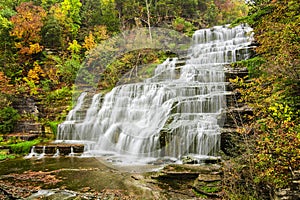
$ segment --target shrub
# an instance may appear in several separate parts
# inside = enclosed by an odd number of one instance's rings
[[[52,122],[48,122],[48,124],[51,130],[54,135],[55,138],[57,134],[58,125],[62,122],[60,121],[50,121]]]
[[[194,25],[190,22],[180,17],[177,17],[172,23],[173,28],[177,31],[185,33],[189,36],[193,36],[192,35],[195,29]]]
[[[20,117],[18,113],[18,111],[11,107],[4,107],[4,108],[0,110],[0,132],[3,133],[8,133],[12,131],[14,126],[16,122],[19,118]]]
[[[33,140],[31,141],[26,141],[15,144],[11,144],[10,147],[11,151],[15,154],[28,154],[30,151],[31,147],[41,142],[39,141],[41,140]]]
[[[13,159],[16,157],[14,155],[10,155],[5,151],[0,151],[0,162],[2,160],[9,159]]]

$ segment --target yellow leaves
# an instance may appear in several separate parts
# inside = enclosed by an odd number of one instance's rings
[[[70,42],[69,45],[68,50],[72,52],[72,54],[77,53],[79,53],[81,49],[81,45],[75,40],[73,40],[71,44]]]
[[[65,18],[62,22],[61,20],[59,21],[63,23],[61,24],[68,29],[74,36],[76,35],[80,27],[79,25],[81,22],[80,13],[80,9],[82,5],[83,4],[79,1],[81,0],[64,0],[64,1],[60,3],[60,16]]]
[[[93,34],[90,32],[88,36],[85,36],[83,47],[87,49],[88,50],[90,50],[96,47],[96,45]]]
[[[43,47],[44,46],[40,46],[39,43],[34,43],[36,44],[30,44],[29,47],[21,47],[20,53],[22,54],[26,54],[30,55],[38,53],[42,51]]]
[[[33,81],[36,84],[38,84],[40,79],[40,75],[41,77],[45,77],[45,73],[44,72],[40,66],[36,61],[34,64],[34,68],[30,70],[29,71],[27,77],[27,78],[29,81]]]
[[[65,23],[66,19],[67,18],[65,13],[64,13],[59,5],[60,4],[57,4],[53,5],[50,9],[50,13],[52,13],[54,17],[58,22],[59,20],[59,24],[62,25]]]
[[[104,25],[98,25],[100,26],[95,26],[94,29],[93,35],[95,36],[95,40],[98,42],[100,42],[100,41],[108,39],[109,37],[107,30],[107,27]]]
[[[13,24],[5,17],[3,17],[0,13],[0,23],[3,28],[8,28]]]
[[[275,102],[275,103],[268,108],[268,109],[271,113],[273,117],[274,117],[278,120],[285,123],[288,122],[290,122],[292,119],[293,111],[292,113],[292,108],[290,107],[285,103],[279,103]]]
[[[58,71],[56,68],[51,67],[49,70],[48,72],[47,70],[47,75],[51,81],[57,84],[58,82],[59,84],[59,78],[57,70]]]
[[[29,51],[28,53],[30,54],[34,54],[38,53],[42,51],[43,47],[38,44],[40,43],[36,43],[34,44],[30,44]]]
[[[69,10],[71,9],[71,2],[68,0],[64,0],[61,4],[61,9],[64,14],[67,15]]]
[[[27,55],[25,54],[29,55],[36,54],[42,51],[43,50],[43,46],[40,46],[39,43],[31,44],[29,44],[29,47],[25,46],[23,46],[23,44],[19,42],[20,43],[16,43],[15,45],[17,49],[18,48],[20,49],[19,53],[20,51],[20,54]]]
[[[266,137],[264,140],[266,143],[270,143],[270,139]]]
[[[16,48],[21,49],[23,46],[21,42],[16,42],[15,45]]]

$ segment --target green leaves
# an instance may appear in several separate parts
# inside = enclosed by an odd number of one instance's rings
[[[12,131],[16,122],[19,118],[20,117],[18,113],[14,108],[10,107],[5,107],[2,109],[0,109],[0,133],[8,133]]]
[[[82,5],[80,1],[81,0],[65,0],[61,3],[62,13],[66,15],[71,27],[71,31],[74,36],[76,36],[79,30],[81,22],[80,11],[80,9]]]
[[[193,32],[194,34],[195,29],[196,29],[192,23],[187,21],[183,18],[179,17],[177,17],[173,20],[172,24],[173,28],[177,31],[185,33],[189,36],[192,36]]]

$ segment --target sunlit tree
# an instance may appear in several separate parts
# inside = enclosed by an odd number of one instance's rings
[[[25,55],[30,55],[35,54],[41,52],[43,47],[40,44],[41,39],[40,32],[43,25],[43,20],[46,16],[46,12],[42,7],[34,5],[32,2],[26,2],[22,3],[16,8],[17,14],[13,16],[10,20],[14,26],[10,33],[10,34],[16,38],[15,46],[19,49],[19,53]]]

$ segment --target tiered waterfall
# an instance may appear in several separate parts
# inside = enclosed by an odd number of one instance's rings
[[[224,120],[222,113],[226,105],[225,92],[226,84],[224,80],[224,66],[229,63],[245,59],[249,56],[248,47],[250,43],[249,34],[251,27],[241,25],[233,28],[226,26],[217,26],[210,29],[204,29],[196,31],[193,36],[193,42],[188,52],[187,58],[184,63],[176,58],[168,59],[157,67],[153,76],[140,83],[128,84],[118,86],[104,96],[97,94],[82,93],[78,99],[77,104],[67,117],[66,121],[59,125],[57,140],[69,141],[81,141],[86,143],[85,153],[93,155],[111,153],[125,156],[130,155],[139,158],[155,158],[170,157],[178,159],[185,155],[204,156],[215,156],[220,148],[220,129]]]

